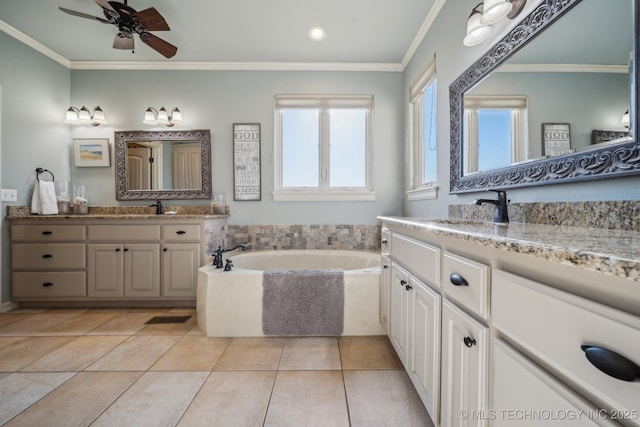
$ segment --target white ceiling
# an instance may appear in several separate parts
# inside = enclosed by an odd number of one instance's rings
[[[71,66],[82,61],[117,62],[135,63],[148,61],[167,62],[227,63],[231,62],[264,63],[348,64],[372,68],[402,69],[412,54],[445,0],[154,0],[130,0],[128,5],[139,11],[154,6],[169,24],[171,31],[154,33],[178,47],[178,53],[169,61],[145,45],[136,37],[135,53],[113,49],[112,44],[117,30],[115,26],[66,14],[58,10],[58,6],[103,18],[102,9],[93,0],[0,0],[0,28],[10,33],[17,29],[18,39],[24,34],[60,56],[61,62],[69,61]],[[312,41],[306,36],[309,28],[317,25],[324,27],[328,34],[323,42]]]

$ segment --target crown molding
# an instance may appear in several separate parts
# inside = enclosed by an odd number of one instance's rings
[[[187,61],[179,62],[143,61],[70,61],[70,68],[74,70],[184,70],[207,71],[325,71],[370,72],[402,72],[401,64],[397,63],[329,63],[307,62],[191,62]]]
[[[435,0],[435,1],[419,30],[400,63],[401,71],[405,69],[430,29],[437,16],[447,0]]]
[[[2,20],[0,20],[0,30],[20,41],[37,51],[64,66],[71,69],[71,61],[49,48]]]

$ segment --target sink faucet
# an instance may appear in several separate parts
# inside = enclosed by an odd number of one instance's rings
[[[224,264],[223,262],[223,258],[222,254],[226,252],[231,252],[241,248],[243,252],[248,248],[249,244],[241,244],[229,249],[222,249],[221,246],[218,246],[218,249],[214,251],[213,263],[218,269],[223,268]],[[227,270],[225,267],[225,271],[231,271],[230,265]]]
[[[159,199],[156,203],[148,206],[152,207],[156,207],[156,215],[162,215],[164,212],[163,206],[161,201]]]
[[[478,199],[473,202],[476,205],[482,205],[483,203],[487,203],[495,205],[494,216],[493,221],[499,223],[505,223],[509,222],[507,205],[509,201],[507,199],[507,195],[505,191],[497,190],[490,190],[496,192],[498,197],[497,200],[491,199]]]

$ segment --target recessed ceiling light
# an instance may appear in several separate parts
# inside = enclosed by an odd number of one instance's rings
[[[311,40],[318,41],[324,40],[326,37],[326,31],[324,28],[320,27],[311,27],[308,32],[308,36]]]

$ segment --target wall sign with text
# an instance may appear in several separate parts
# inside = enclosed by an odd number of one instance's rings
[[[234,200],[238,201],[257,200],[261,200],[260,129],[260,124],[233,124],[233,131],[234,171]]]

